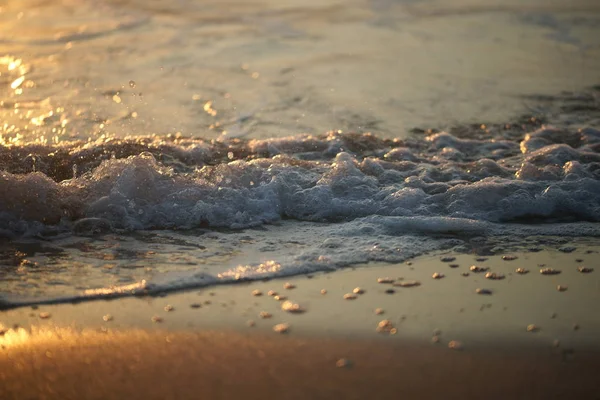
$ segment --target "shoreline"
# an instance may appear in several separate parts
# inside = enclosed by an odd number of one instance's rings
[[[374,395],[400,395],[406,398],[458,397],[463,398],[515,398],[542,399],[578,396],[585,398],[600,391],[600,384],[593,376],[600,357],[600,323],[592,306],[600,301],[600,271],[594,247],[587,245],[568,252],[549,250],[482,257],[470,254],[439,253],[418,257],[400,265],[379,263],[327,273],[211,287],[152,297],[135,297],[67,304],[24,307],[0,312],[0,385],[2,398],[173,398],[263,398],[270,395],[279,398],[361,398]],[[285,299],[299,305],[306,312],[290,313],[281,309]],[[483,267],[505,279],[485,279],[485,272],[471,272],[470,265]],[[287,334],[273,332],[274,325],[289,323]],[[560,275],[542,275],[540,268],[561,269]],[[398,284],[378,283],[378,278],[390,277]],[[491,290],[489,295],[477,294],[476,288]],[[586,274],[577,269],[583,264],[592,270]],[[269,290],[288,298],[276,300]],[[516,273],[518,267],[530,270],[525,274]],[[419,286],[399,285],[414,280]],[[344,299],[344,295],[353,293],[355,299]],[[434,280],[433,273],[445,275]]]
[[[0,326],[9,327],[16,324],[27,329],[71,326],[86,329],[137,329],[214,330],[231,329],[242,332],[252,329],[265,332],[278,323],[291,323],[293,331],[305,335],[338,335],[342,337],[370,338],[375,334],[377,323],[384,319],[390,320],[397,329],[397,336],[425,342],[430,341],[433,331],[440,331],[459,340],[466,339],[480,345],[503,342],[536,345],[543,341],[547,345],[557,340],[600,347],[600,321],[589,313],[590,305],[600,301],[600,260],[596,260],[596,247],[583,244],[571,253],[550,249],[539,252],[516,251],[504,255],[482,256],[441,252],[415,258],[401,264],[373,263],[334,271],[212,286],[189,290],[162,293],[150,296],[132,296],[54,304],[39,304],[0,311]],[[299,304],[303,312],[293,313],[282,311],[281,304],[287,300]],[[540,274],[541,268],[550,268],[560,273],[550,275]],[[390,278],[395,283],[378,283],[378,278]],[[582,265],[591,271],[584,274],[577,269]],[[474,265],[484,270],[476,273],[469,269]],[[488,272],[501,279],[485,279]],[[270,313],[270,318],[260,318],[260,312]],[[536,325],[535,332],[527,332],[527,326]],[[415,286],[401,284],[410,281],[417,282]],[[161,319],[160,323],[152,322],[153,316]],[[344,299],[351,293],[355,299]],[[288,283],[294,288],[283,288]],[[352,293],[360,288],[361,294]]]

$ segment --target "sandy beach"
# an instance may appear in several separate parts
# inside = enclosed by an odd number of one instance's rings
[[[596,398],[600,390],[595,368],[600,358],[600,320],[590,305],[597,304],[600,296],[596,250],[587,244],[572,248],[487,256],[443,253],[420,257],[399,265],[377,264],[312,276],[217,287],[158,296],[19,308],[0,313],[3,330],[0,353],[2,398],[259,398],[363,398],[370,395],[401,396],[408,399],[427,398]],[[301,308],[295,313],[284,311],[285,300]],[[283,334],[272,331],[277,324],[287,324],[288,331]],[[379,283],[383,278],[389,278],[395,283]]]
[[[1,0],[0,5],[0,400],[219,399],[600,399],[600,241],[600,2],[564,0],[267,0],[250,2],[213,0]]]

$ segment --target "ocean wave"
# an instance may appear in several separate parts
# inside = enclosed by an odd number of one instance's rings
[[[328,222],[345,221],[367,216],[444,217],[493,222],[531,221],[542,222],[571,221],[600,221],[600,131],[591,127],[570,131],[543,126],[515,141],[493,136],[487,139],[462,138],[443,132],[406,140],[383,139],[371,134],[346,134],[334,132],[321,136],[302,135],[284,138],[220,142],[189,139],[160,140],[147,138],[55,146],[16,146],[0,148],[3,170],[0,174],[0,220],[4,235],[22,235],[33,229],[71,230],[82,234],[115,230],[218,228],[242,229],[287,219]]]

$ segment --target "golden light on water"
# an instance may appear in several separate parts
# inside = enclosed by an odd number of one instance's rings
[[[273,260],[269,260],[256,266],[244,265],[240,265],[230,270],[223,273],[218,274],[218,277],[222,279],[225,278],[233,278],[237,280],[243,278],[245,275],[252,274],[254,275],[259,274],[275,273],[281,270],[281,264]]]
[[[14,80],[10,85],[12,89],[16,89],[19,88],[25,79],[25,77],[24,75]]]

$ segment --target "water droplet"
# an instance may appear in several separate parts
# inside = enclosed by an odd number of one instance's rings
[[[136,82],[132,80],[130,80],[129,83],[130,88],[135,88],[136,86]]]

